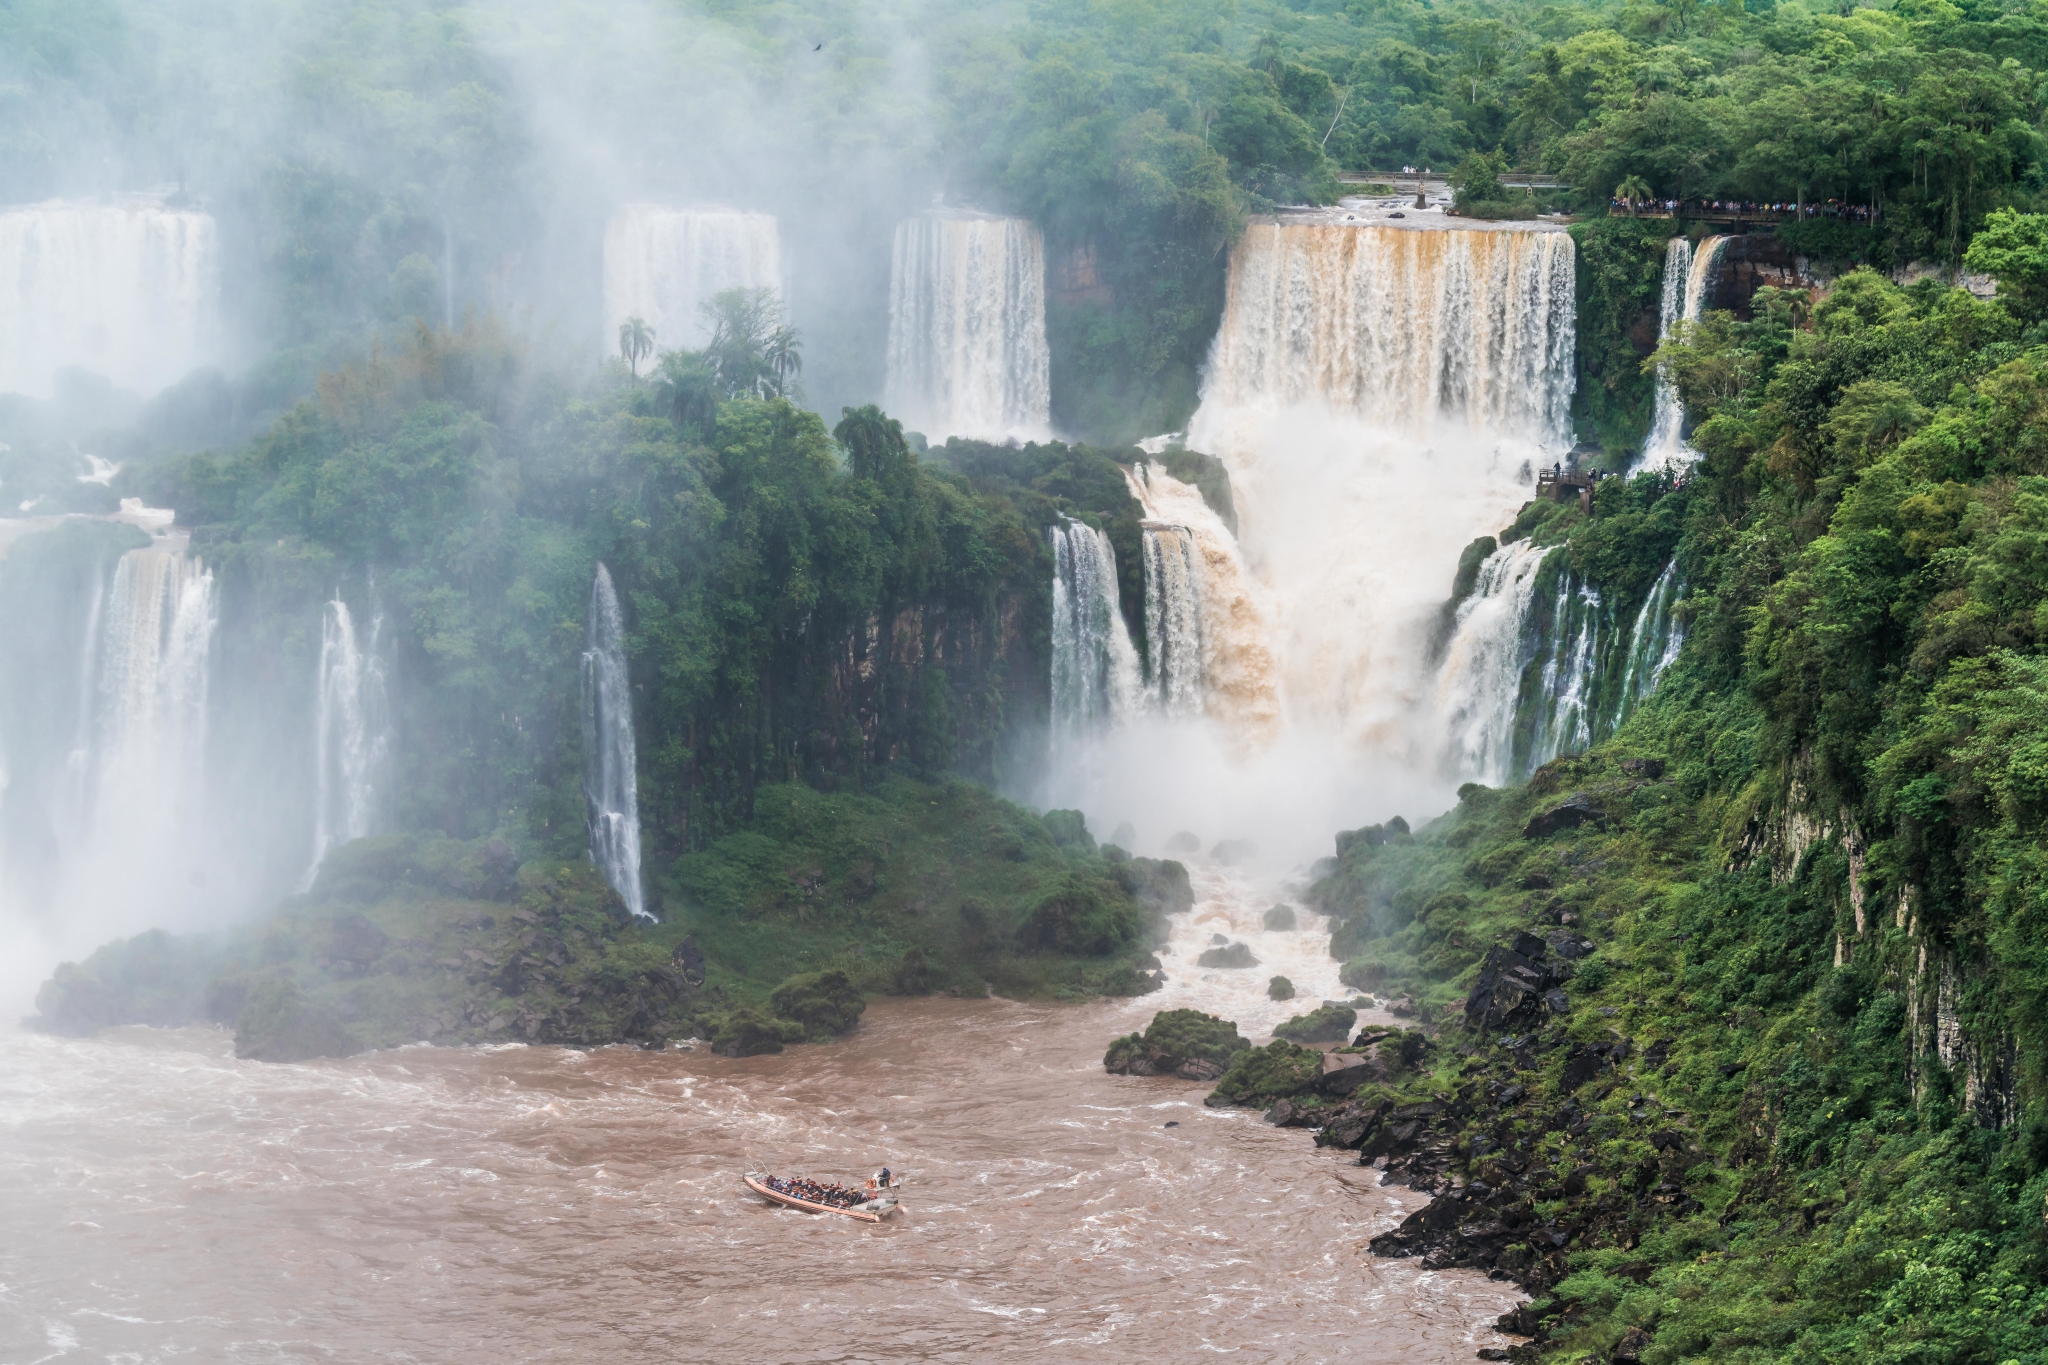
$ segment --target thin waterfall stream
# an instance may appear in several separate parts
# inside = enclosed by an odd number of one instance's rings
[[[637,784],[637,761],[622,612],[609,570],[601,562],[595,570],[587,618],[586,649],[582,657],[582,705],[585,751],[585,790],[591,857],[635,917],[647,917],[641,870],[641,837]]]

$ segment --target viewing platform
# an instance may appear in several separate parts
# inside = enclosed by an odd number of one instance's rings
[[[1551,470],[1539,471],[1536,494],[1537,498],[1559,501],[1576,496],[1582,511],[1590,515],[1593,494],[1600,476],[1596,474],[1571,470]]]

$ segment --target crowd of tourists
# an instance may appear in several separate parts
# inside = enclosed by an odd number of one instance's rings
[[[870,1176],[865,1190],[856,1190],[831,1182],[821,1182],[800,1178],[784,1178],[771,1175],[760,1177],[764,1183],[775,1192],[812,1203],[841,1208],[852,1208],[875,1198],[888,1184],[891,1174],[885,1167],[879,1176]]]
[[[1824,218],[1862,224],[1874,223],[1878,215],[1873,206],[1849,204],[1832,199],[1803,204],[1793,201],[1775,201],[1769,202],[1727,199],[1631,199],[1617,196],[1610,199],[1610,213],[1616,215],[1662,214],[1815,219]]]

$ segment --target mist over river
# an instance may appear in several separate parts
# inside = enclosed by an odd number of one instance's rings
[[[1307,991],[1337,987],[1319,917],[1296,933],[1255,930],[1263,888],[1197,861],[1195,910],[1174,917],[1167,990],[1139,999],[1070,1006],[979,1000],[876,1001],[847,1040],[734,1061],[704,1050],[414,1047],[301,1066],[239,1061],[222,1030],[121,1028],[84,1041],[12,1032],[0,1036],[0,1360],[783,1361],[1123,1358],[1165,1362],[1208,1350],[1260,1360],[1462,1362],[1497,1338],[1489,1321],[1520,1297],[1510,1284],[1368,1256],[1363,1244],[1425,1202],[1298,1130],[1269,1127],[1254,1110],[1204,1108],[1208,1084],[1105,1074],[1102,1049],[1164,1007],[1202,1005],[1234,1014],[1253,1037],[1300,1007],[1262,998],[1269,970],[1286,971]],[[854,1178],[884,1163],[906,1176],[905,1216],[881,1226],[775,1209],[740,1186],[748,1169]],[[1251,944],[1263,968],[1203,973],[1179,968],[1218,930]]]

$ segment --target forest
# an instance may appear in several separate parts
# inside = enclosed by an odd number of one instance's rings
[[[1275,206],[1333,203],[1343,177],[1422,166],[1451,174],[1471,218],[1571,210],[1578,262],[1576,423],[1590,463],[1628,470],[1661,372],[1685,400],[1696,466],[1602,481],[1590,507],[1535,502],[1504,535],[1556,546],[1625,612],[1676,562],[1686,645],[1651,699],[1611,737],[1502,789],[1469,784],[1450,813],[1342,838],[1312,892],[1356,988],[1407,998],[1436,1041],[1372,1102],[1436,1104],[1442,1169],[1521,1194],[1497,1222],[1567,1236],[1493,1263],[1532,1288],[1527,1358],[1612,1361],[2048,1362],[2048,190],[2041,154],[2048,9],[2036,4],[1712,2],[1521,5],[1392,0],[463,8],[399,0],[289,9],[284,43],[261,8],[10,0],[0,6],[0,180],[12,201],[164,183],[218,208],[251,266],[224,284],[243,354],[145,402],[75,374],[50,403],[0,395],[0,491],[48,511],[111,511],[122,496],[177,510],[239,625],[228,693],[312,673],[320,602],[341,583],[395,622],[397,729],[437,739],[405,750],[389,825],[240,939],[135,941],[59,971],[42,1005],[53,1026],[238,1017],[283,1057],[431,1036],[582,1041],[695,1029],[742,1053],[846,1032],[865,993],[987,989],[1074,999],[1151,989],[1158,920],[1187,899],[1184,868],[1130,856],[1072,812],[1037,814],[998,798],[1044,750],[1053,527],[1067,517],[1107,532],[1142,648],[1139,509],[1122,476],[1136,439],[1185,427],[1222,309],[1230,243]],[[796,364],[752,340],[594,365],[572,252],[594,184],[612,174],[834,217],[856,237],[937,194],[1032,218],[1046,233],[1053,442],[930,442],[876,406],[875,279],[792,279]],[[589,871],[577,676],[594,561],[626,602],[653,926],[630,924]],[[1608,215],[1616,196],[1856,206],[1867,218],[1790,221],[1777,231],[1815,283],[1763,289],[1655,340],[1666,241],[1685,221]],[[1516,934],[1569,929],[1593,949],[1558,979],[1570,1009],[1505,1024],[1466,1003]],[[17,545],[0,570],[0,602],[17,601],[132,547],[112,528]],[[80,441],[122,461],[110,484],[79,481]],[[562,28],[580,23],[598,55],[551,61]],[[592,167],[579,152],[608,135],[633,163]],[[1237,1079],[1233,1096],[1272,1103],[1293,1083]],[[1501,189],[1507,170],[1543,173],[1563,190]],[[37,660],[17,652],[0,681],[24,688]]]

